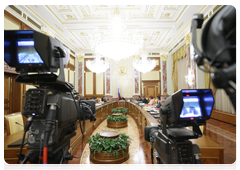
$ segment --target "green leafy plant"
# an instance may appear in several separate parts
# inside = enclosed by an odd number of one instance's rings
[[[116,113],[121,113],[121,110],[115,108],[111,110],[113,111],[111,112]]]
[[[128,108],[119,109],[115,108],[111,110],[113,111],[111,112],[116,113],[126,113],[128,110]]]
[[[89,143],[90,149],[94,152],[94,156],[95,156],[97,151],[100,154],[103,150],[104,152],[105,150],[104,155],[108,153],[109,155],[112,154],[113,154],[114,157],[115,155],[117,160],[119,155],[118,150],[121,149],[122,149],[122,153],[124,157],[125,156],[125,152],[130,144],[130,137],[124,133],[119,135],[119,137],[114,139],[110,138],[100,137],[100,134],[98,133],[95,134],[97,135],[93,135],[88,138],[87,143]]]
[[[124,115],[116,116],[109,115],[107,118],[108,121],[112,121],[117,122],[126,121],[128,117],[129,116]]]
[[[126,113],[128,110],[128,108],[125,108],[121,109],[122,114],[123,113]]]

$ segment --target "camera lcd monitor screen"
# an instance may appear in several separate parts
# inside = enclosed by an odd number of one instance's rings
[[[44,63],[43,61],[37,52],[34,47],[34,41],[28,40],[19,40],[21,41],[17,41],[17,55],[19,64],[40,64]]]
[[[190,96],[188,97],[183,97],[183,106],[180,116],[180,118],[187,118],[198,117],[202,117],[202,111],[200,105],[200,101],[199,97],[195,96]]]

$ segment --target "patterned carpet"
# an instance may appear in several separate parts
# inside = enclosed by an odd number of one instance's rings
[[[137,153],[140,152],[139,149],[139,134],[137,125],[131,116],[128,116],[128,127],[116,129],[120,132],[118,133],[125,133],[125,134],[130,136],[131,140],[131,144],[129,147],[129,155],[130,155],[129,159],[125,162],[122,164],[134,164],[135,161],[133,160],[137,160],[139,159],[138,156],[142,154]],[[83,152],[83,155],[80,161],[80,164],[92,164],[92,162],[90,162],[90,152],[89,145],[87,144]],[[107,127],[107,120],[104,120],[93,133],[93,135],[94,135],[103,131],[104,130],[108,130],[113,131],[113,129]]]

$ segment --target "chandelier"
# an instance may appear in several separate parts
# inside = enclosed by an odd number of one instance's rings
[[[147,60],[147,56],[146,52],[142,54],[142,58],[137,61],[133,61],[133,67],[140,72],[142,72],[144,75],[147,71],[148,72],[152,70],[156,67],[156,62],[153,58],[152,60],[148,59]]]
[[[129,57],[139,53],[140,52],[143,45],[143,37],[138,35],[135,33],[131,34],[123,30],[126,28],[126,27],[121,17],[116,9],[115,13],[111,20],[109,24],[109,31],[103,35],[99,33],[98,34],[90,35],[91,48],[97,53],[98,53],[103,56],[116,61],[117,62],[121,60],[121,59],[125,59]]]
[[[188,71],[188,75],[185,76],[185,80],[188,85],[191,86],[192,86],[195,78],[193,69],[191,67]]]
[[[104,59],[100,59],[100,56],[96,56],[96,57],[93,61],[89,60],[86,61],[86,67],[91,71],[97,74],[104,72],[109,68],[109,62],[107,61],[102,60]]]

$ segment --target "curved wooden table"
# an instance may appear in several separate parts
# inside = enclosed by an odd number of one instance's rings
[[[90,122],[90,120],[86,120],[85,129],[85,134],[88,134],[92,129],[97,127],[102,121],[106,119],[107,116],[112,114],[111,111],[114,108],[119,107],[128,108],[128,112],[136,121],[138,125],[142,128],[143,132],[146,126],[156,126],[160,123],[149,113],[139,106],[133,103],[129,102],[121,101],[116,102],[110,102],[96,108],[96,122]],[[202,138],[190,140],[195,144],[198,144],[202,153],[200,156],[202,163],[209,163],[213,164],[218,163],[224,163],[223,154],[224,147],[222,147],[218,144],[206,136],[203,136]],[[7,147],[7,145],[21,138],[22,138],[22,131],[17,134],[11,135],[4,138],[4,157],[7,163],[17,163],[17,158],[16,153],[20,152],[19,151],[19,147],[11,148]],[[80,143],[82,139],[82,135],[79,127],[79,123],[77,123],[78,127],[76,131],[76,135],[70,141],[70,147],[69,151],[72,152]],[[27,152],[27,149],[25,147],[24,152]],[[148,143],[149,149],[150,147],[150,143]]]

